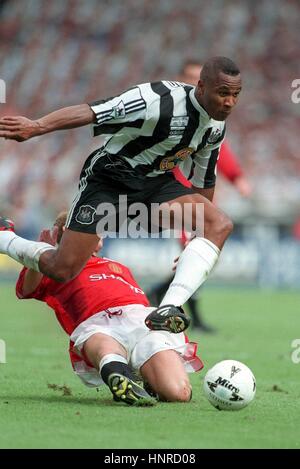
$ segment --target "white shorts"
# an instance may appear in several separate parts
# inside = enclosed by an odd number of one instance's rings
[[[150,331],[145,324],[144,321],[148,314],[155,308],[151,307],[146,307],[139,304],[135,304],[111,308],[108,310],[100,312],[92,316],[80,324],[73,332],[70,339],[74,344],[73,349],[76,354],[82,357],[81,352],[85,342],[93,335],[97,333],[103,333],[115,339],[124,347],[127,352],[127,359],[129,364],[134,371],[138,372],[144,363],[150,359],[154,354],[164,350],[175,350],[181,356],[187,372],[199,371],[203,366],[201,360],[196,356],[197,344],[188,342],[187,338],[184,333],[174,334],[163,331]],[[76,361],[71,360],[75,372],[87,386],[100,386],[103,382],[98,371],[94,368],[88,365],[84,359]]]

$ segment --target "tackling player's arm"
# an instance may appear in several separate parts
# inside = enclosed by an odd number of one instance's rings
[[[0,119],[0,137],[15,140],[21,142],[29,139],[33,137],[41,135],[58,130],[64,130],[84,126],[95,122],[96,117],[90,106],[87,104],[81,104],[60,109],[49,114],[37,120],[32,120],[22,116],[5,116]]]
[[[26,269],[23,280],[21,288],[21,292],[23,297],[27,297],[30,295],[37,289],[41,282],[43,278],[43,274],[42,274],[31,269]]]
[[[37,289],[41,282],[44,276],[42,273],[35,271],[31,269],[23,269],[22,282],[20,282],[19,288],[21,289],[21,293],[23,297],[27,297],[33,293]],[[38,241],[45,242],[54,246],[57,244],[58,230],[58,226],[54,226],[53,230],[45,229],[41,231]]]

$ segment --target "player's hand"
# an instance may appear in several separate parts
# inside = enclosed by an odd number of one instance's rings
[[[5,116],[0,119],[0,138],[15,140],[19,142],[25,141],[37,135],[39,135],[40,131],[40,126],[38,122],[27,118],[22,116]]]
[[[42,230],[39,236],[39,237],[38,241],[47,243],[54,246],[57,244],[58,231],[58,227],[57,226],[53,226],[55,227],[51,230],[47,229]]]

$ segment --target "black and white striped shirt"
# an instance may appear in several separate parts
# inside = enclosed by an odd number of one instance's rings
[[[105,152],[120,158],[125,159],[137,175],[142,175],[146,177],[155,177],[173,169],[179,165],[183,173],[195,187],[207,188],[215,186],[216,166],[220,146],[224,138],[225,132],[225,123],[221,121],[216,121],[210,117],[198,102],[195,96],[195,87],[178,82],[162,81],[138,85],[115,97],[91,103],[91,108],[96,116],[96,122],[92,127],[93,135],[107,135],[104,147]]]

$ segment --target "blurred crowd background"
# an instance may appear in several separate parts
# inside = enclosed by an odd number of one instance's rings
[[[300,104],[292,103],[292,81],[300,77],[300,46],[299,42],[300,0],[209,0],[73,0],[5,0],[0,2],[0,78],[5,80],[7,88],[6,104],[0,104],[0,115],[20,114],[35,118],[63,106],[82,103],[114,95],[136,83],[164,79],[175,79],[184,62],[191,58],[202,61],[213,55],[225,55],[237,62],[243,73],[243,91],[238,105],[227,123],[228,138],[254,188],[253,196],[246,201],[220,179],[217,185],[218,202],[240,226],[261,224],[274,226],[295,238],[300,237],[300,230],[297,221],[300,216],[300,163],[299,150]],[[0,211],[16,220],[19,233],[33,238],[42,226],[49,224],[58,210],[68,207],[76,192],[79,173],[83,163],[90,152],[101,144],[101,138],[92,139],[88,127],[49,135],[24,143],[0,141]]]

